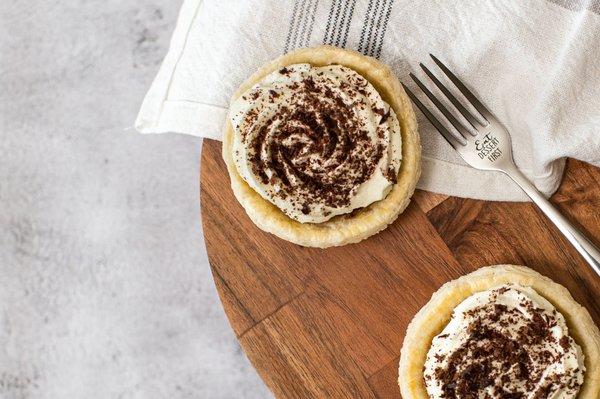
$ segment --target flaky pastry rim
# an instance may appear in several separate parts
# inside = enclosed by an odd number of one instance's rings
[[[446,283],[434,293],[429,301],[414,317],[407,329],[400,355],[398,382],[403,399],[430,399],[427,393],[423,373],[426,357],[434,337],[440,333],[450,320],[453,309],[465,299],[473,294],[504,284],[511,283],[533,288],[536,292],[548,300],[565,317],[570,335],[582,349],[585,359],[586,370],[583,383],[577,399],[598,399],[600,395],[600,332],[588,311],[576,301],[565,287],[528,267],[515,265],[496,265],[481,268],[476,271]]]
[[[234,132],[228,117],[224,130],[223,137],[222,155],[227,167],[234,195],[256,226],[283,239],[303,246],[324,248],[358,242],[384,229],[396,219],[407,207],[421,173],[421,148],[416,119],[411,103],[399,81],[388,66],[371,57],[365,56],[355,51],[324,45],[317,47],[300,49],[289,53],[267,63],[243,83],[232,97],[232,102],[269,74],[285,66],[300,63],[308,63],[315,66],[338,64],[352,69],[362,75],[376,88],[383,98],[396,112],[401,127],[402,145],[402,160],[396,184],[385,198],[366,207],[348,214],[337,216],[323,223],[301,223],[289,217],[249,186],[239,174],[234,162],[232,146]]]

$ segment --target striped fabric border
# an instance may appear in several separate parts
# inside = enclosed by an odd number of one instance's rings
[[[368,0],[367,10],[364,16],[358,47],[358,51],[368,56],[380,57],[382,51],[383,43],[393,6],[395,0]],[[320,0],[294,0],[292,12],[290,17],[288,30],[284,47],[284,54],[297,48],[309,46],[315,24],[317,7]],[[322,43],[346,48],[352,21],[355,15],[357,0],[331,0]]]
[[[377,57],[381,55],[384,37],[387,29],[394,1],[395,0],[369,0],[363,23],[358,49],[358,51],[366,55]]]
[[[284,54],[296,48],[305,47],[309,45],[315,21],[316,10],[319,2],[319,0],[295,0],[284,47]]]
[[[395,0],[368,0],[367,8],[364,16],[357,50],[362,53],[377,58],[381,56],[384,38],[386,33]],[[316,19],[316,12],[320,0],[294,0],[292,14],[289,21],[289,26],[284,47],[284,54],[294,49],[309,46]],[[331,0],[323,39],[322,43],[342,47],[346,47],[352,20],[355,14],[357,0]],[[600,0],[547,0],[548,2],[573,11],[587,10],[595,13],[600,14]]]
[[[386,8],[385,9],[385,13],[383,16],[383,23],[378,36],[376,46],[374,46],[374,52],[373,57],[379,58],[382,50],[383,42],[391,14],[392,9],[394,0],[389,0]]]
[[[323,43],[341,47],[345,47],[347,42],[351,22],[354,15],[354,12],[357,0],[352,0],[348,1],[342,0],[334,0],[331,5],[326,26]]]

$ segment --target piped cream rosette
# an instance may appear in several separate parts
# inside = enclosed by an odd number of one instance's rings
[[[526,266],[498,265],[483,268],[447,283],[434,293],[431,299],[415,316],[408,327],[401,351],[398,382],[404,399],[425,399],[477,397],[503,398],[512,395],[525,398],[596,399],[600,397],[600,332],[587,311],[573,299],[567,289]]]
[[[269,63],[243,84],[234,96],[224,134],[223,153],[236,197],[259,228],[300,245],[326,247],[359,241],[383,229],[397,217],[408,204],[420,172],[420,147],[415,118],[411,105],[397,79],[388,68],[376,60],[353,51],[326,46],[298,50]]]

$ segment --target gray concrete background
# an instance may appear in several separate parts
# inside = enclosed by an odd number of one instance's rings
[[[261,398],[270,395],[241,351],[229,327],[216,294],[206,258],[199,217],[198,166],[201,142],[195,138],[177,135],[141,136],[131,129],[136,113],[166,51],[181,1],[158,0],[144,1],[110,0],[19,1],[3,0],[0,8],[0,398]]]

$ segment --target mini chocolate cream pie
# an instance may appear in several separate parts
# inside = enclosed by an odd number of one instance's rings
[[[327,46],[297,50],[268,63],[246,81],[233,96],[223,138],[223,157],[227,165],[234,194],[254,223],[263,230],[300,245],[316,247],[328,247],[357,242],[380,231],[395,220],[408,204],[420,174],[421,149],[415,116],[409,100],[398,80],[388,67],[376,60],[353,51]]]
[[[399,385],[404,399],[596,399],[600,398],[600,332],[586,309],[577,303],[565,288],[529,268],[511,265],[499,265],[480,269],[442,286],[416,315],[408,327],[401,352],[399,368]]]

